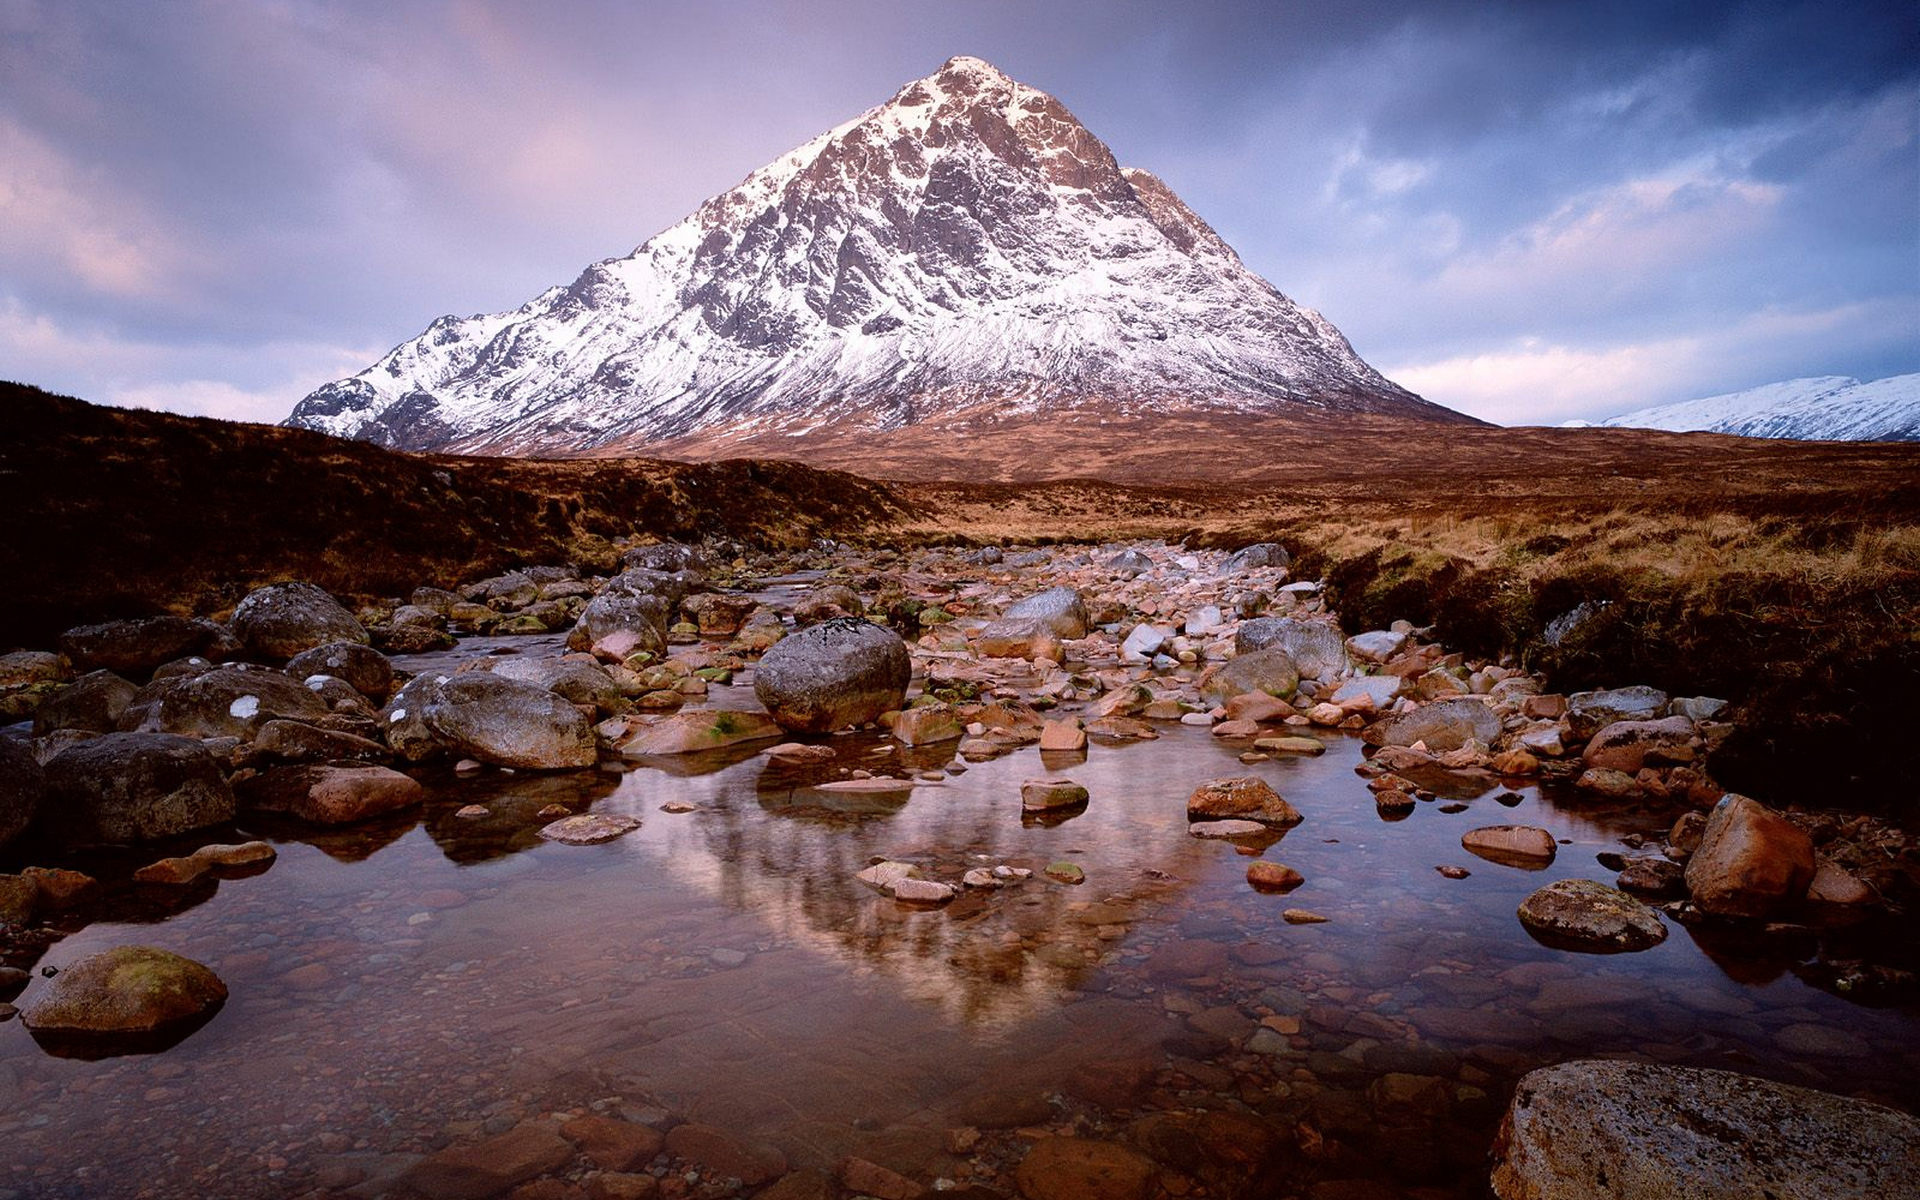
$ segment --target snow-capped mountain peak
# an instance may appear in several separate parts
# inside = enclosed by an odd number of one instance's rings
[[[1709,431],[1747,436],[1807,440],[1920,441],[1920,374],[1903,374],[1865,383],[1847,376],[1821,376],[1782,381],[1737,392],[1637,410],[1596,423],[1604,426],[1686,431]]]
[[[1227,244],[1152,173],[1123,166],[1059,101],[976,58],[956,57],[880,105],[784,154],[624,257],[604,261],[510,313],[441,319],[360,374],[323,387],[299,403],[287,423],[406,448],[508,453],[599,453],[717,430],[799,432],[836,422],[888,429],[983,405],[1010,412],[1099,405],[1132,412],[1184,407],[1353,411],[1466,421],[1391,384],[1360,359],[1334,327],[1248,270]]]

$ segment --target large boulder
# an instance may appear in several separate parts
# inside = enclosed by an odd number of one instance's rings
[[[1230,820],[1247,820],[1269,826],[1286,828],[1299,823],[1304,817],[1269,785],[1258,777],[1234,777],[1212,780],[1202,784],[1191,795],[1188,802],[1188,821],[1195,822]]]
[[[798,601],[794,608],[795,623],[801,626],[818,624],[829,620],[863,616],[865,608],[857,593],[847,586],[839,584],[827,584],[816,587]]]
[[[885,712],[902,708],[912,671],[910,657],[902,640],[889,629],[857,618],[836,618],[789,635],[767,651],[754,672],[755,695],[774,720],[789,731],[823,733],[872,721]]]
[[[1872,1103],[1723,1071],[1607,1060],[1584,1060],[1535,1070],[1521,1079],[1493,1144],[1492,1190],[1500,1200],[1650,1200],[1684,1196],[1688,1200],[1829,1200],[1920,1195],[1920,1120]]]
[[[215,973],[203,965],[166,950],[142,945],[124,945],[87,957],[66,967],[39,988],[22,1009],[22,1020],[34,1037],[57,1052],[87,1057],[162,1047],[200,1027],[217,1012],[228,996],[227,988]]]
[[[703,571],[707,565],[703,553],[693,546],[672,541],[631,548],[621,555],[620,562],[623,570],[635,568],[660,572]]]
[[[1293,661],[1302,676],[1327,681],[1337,678],[1351,667],[1344,637],[1337,626],[1328,621],[1305,620],[1288,617],[1262,617],[1241,623],[1235,635],[1236,652],[1244,654],[1260,650],[1276,648],[1285,651]]]
[[[284,662],[309,649],[336,641],[369,642],[369,634],[351,614],[320,587],[304,582],[286,582],[257,589],[244,598],[236,608],[231,624],[237,637],[248,651],[267,661]]]
[[[60,648],[80,670],[104,669],[121,674],[144,676],[160,665],[179,658],[207,654],[218,649],[225,640],[225,631],[209,622],[172,615],[165,615],[82,626],[67,630],[57,639]]]
[[[1763,917],[1803,897],[1816,869],[1811,837],[1786,818],[1748,797],[1729,792],[1717,803],[1708,818],[1699,847],[1688,860],[1685,878],[1694,903],[1701,911],[1720,916]]]
[[[1198,683],[1202,696],[1221,701],[1248,693],[1256,692],[1283,698],[1291,696],[1298,686],[1301,674],[1290,654],[1278,646],[1244,653],[1205,672]]]
[[[220,667],[197,675],[174,677],[154,686],[158,700],[149,707],[130,705],[121,718],[125,728],[206,738],[228,736],[249,740],[268,721],[285,719],[311,721],[327,716],[330,708],[317,692],[278,670],[237,667]]]
[[[1477,697],[1455,697],[1427,702],[1408,712],[1393,715],[1369,725],[1363,735],[1364,741],[1377,746],[1412,746],[1418,741],[1437,754],[1458,749],[1473,740],[1490,747],[1501,733],[1501,721],[1490,705]]]
[[[615,747],[626,757],[666,756],[715,750],[745,742],[782,737],[784,732],[778,724],[762,714],[712,709],[702,709],[676,714],[654,724],[637,728]]]
[[[1032,618],[1043,622],[1048,629],[1061,638],[1070,639],[1085,637],[1089,627],[1088,611],[1077,589],[1062,586],[1048,589],[1010,604],[1003,612],[1003,618],[1012,619]]]
[[[1221,571],[1223,575],[1235,574],[1258,568],[1285,568],[1291,565],[1290,553],[1281,544],[1268,542],[1249,545],[1231,554],[1222,564]]]
[[[1568,697],[1565,719],[1575,739],[1585,741],[1608,725],[1622,721],[1649,721],[1661,718],[1670,702],[1666,693],[1650,686],[1639,685],[1623,688],[1577,692]]]
[[[216,761],[199,741],[169,734],[124,732],[108,734],[69,746],[45,765],[46,796],[37,825],[61,844],[128,843],[162,838],[231,820],[235,810],[234,795]]]
[[[1615,722],[1604,727],[1592,736],[1583,753],[1583,761],[1588,768],[1616,770],[1631,774],[1648,765],[1672,765],[1691,761],[1695,756],[1692,746],[1693,728],[1691,720],[1684,716],[1673,716],[1656,720]]]
[[[1106,569],[1126,577],[1131,578],[1152,570],[1154,565],[1153,560],[1143,552],[1136,549],[1129,548],[1120,552],[1105,562]]]
[[[286,813],[315,824],[340,825],[416,806],[424,799],[425,791],[421,784],[405,774],[377,765],[320,764],[279,768],[264,773],[241,785],[240,796],[247,808]]]
[[[119,728],[119,721],[139,690],[133,684],[105,668],[87,673],[48,697],[34,713],[34,733],[39,737],[63,728],[109,733]]]
[[[373,702],[384,702],[391,692],[393,685],[393,666],[384,654],[368,645],[352,641],[334,641],[297,654],[288,663],[286,669],[290,676],[303,682],[316,674],[340,679]]]
[[[975,639],[974,648],[980,656],[990,658],[1020,658],[1029,659],[1043,657],[1059,661],[1065,656],[1060,637],[1042,617],[1012,617],[993,621],[983,628]]]
[[[637,653],[661,654],[665,652],[667,624],[670,608],[667,601],[658,595],[609,590],[589,602],[568,637],[569,650],[589,652],[606,661],[622,661]]]
[[[44,772],[31,747],[21,740],[0,734],[0,851],[16,839],[30,825],[42,806],[45,794]]]
[[[572,703],[540,686],[476,670],[451,676],[423,675],[407,683],[382,712],[389,745],[403,757],[415,762],[439,754],[453,754],[500,766],[527,769],[562,769],[590,767],[598,760],[593,725]]]
[[[608,671],[597,663],[577,658],[549,659],[527,658],[505,658],[492,664],[492,673],[498,677],[517,680],[543,688],[575,704],[592,706],[605,715],[627,709],[626,701],[619,685]]]
[[[1405,690],[1406,680],[1396,675],[1357,676],[1342,683],[1332,694],[1329,701],[1344,708],[1386,710]]]
[[[1626,893],[1593,880],[1571,879],[1548,884],[1529,895],[1517,909],[1522,925],[1541,942],[1554,948],[1604,953],[1645,949],[1664,940],[1668,932],[1656,911]]]

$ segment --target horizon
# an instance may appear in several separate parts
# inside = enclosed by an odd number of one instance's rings
[[[1119,159],[1157,174],[1277,289],[1328,317],[1386,376],[1435,402],[1499,424],[1560,424],[1818,375],[1873,380],[1920,369],[1920,56],[1909,6],[1866,5],[1839,21],[1810,5],[1742,4],[1676,14],[1661,8],[1374,4],[1352,13],[1220,4],[1178,23],[1131,4],[902,16],[864,3],[838,4],[807,21],[776,6],[740,5],[702,20],[577,3],[535,21],[512,8],[463,3],[392,13],[296,3],[200,9],[163,29],[96,4],[49,6],[23,0],[0,11],[0,373],[100,403],[275,422],[314,386],[358,372],[442,314],[509,311],[595,261],[622,256],[769,160],[873,106],[955,54],[977,56],[1063,102]],[[650,74],[619,50],[666,63]],[[1074,19],[1132,11],[1118,24]]]

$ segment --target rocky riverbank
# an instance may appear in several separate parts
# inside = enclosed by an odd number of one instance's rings
[[[1285,896],[1305,879],[1278,856],[1285,832],[1305,819],[1260,773],[1353,735],[1371,746],[1356,782],[1384,828],[1457,798],[1538,784],[1642,813],[1637,830],[1574,878],[1535,889],[1514,914],[1514,933],[1572,955],[1646,951],[1678,925],[1731,960],[1781,964],[1832,993],[1894,1005],[1914,999],[1910,914],[1920,857],[1900,827],[1839,807],[1770,807],[1715,782],[1716,752],[1730,737],[1727,699],[1672,695],[1630,680],[1567,694],[1513,660],[1470,659],[1404,619],[1343,632],[1320,579],[1300,578],[1278,544],[1199,552],[1147,542],[1031,549],[868,551],[831,543],[772,556],[722,544],[624,547],[610,575],[564,565],[520,570],[350,610],[320,588],[293,582],[255,590],[230,612],[75,626],[49,646],[0,655],[1,702],[32,725],[0,740],[0,850],[17,868],[1,878],[10,1000],[50,944],[93,921],[180,908],[271,866],[271,845],[226,841],[236,822],[350,829],[423,804],[422,773],[666,771],[709,754],[760,754],[790,782],[792,800],[834,821],[878,811],[1008,756],[1038,749],[1045,772],[1020,787],[1022,821],[1054,826],[1103,801],[1072,777],[1088,754],[1155,741],[1174,728],[1202,730],[1240,765],[1183,795],[1191,835],[1248,855],[1247,885]],[[1266,1147],[1235,1169],[1225,1147],[1187,1163],[1171,1145],[1103,1118],[1028,1149],[990,1137],[968,1182],[1046,1200],[1097,1185],[1117,1195],[1180,1194],[1199,1180],[1222,1195],[1277,1194],[1271,1170],[1309,1148],[1254,1105],[1249,1143]],[[106,990],[83,1003],[40,986],[21,998],[26,1025],[58,1052],[119,1053],[128,1034],[190,1037],[228,996],[186,963],[184,992],[131,996],[107,965],[73,964],[64,976]],[[937,845],[916,859],[868,863],[857,880],[910,911],[944,911],[963,922],[991,910],[994,893],[1087,886],[1080,862],[976,861]],[[662,1191],[710,1145],[689,1133],[622,1162],[648,1166],[628,1182],[581,1174],[573,1144],[546,1131],[523,1173],[480,1170],[501,1155],[471,1148],[407,1178],[422,1195],[494,1194],[546,1173],[607,1195]],[[1481,822],[1461,834],[1461,861],[1437,864],[1446,879],[1553,864],[1564,839],[1554,828]],[[639,821],[555,804],[522,814],[473,803],[452,818],[481,824],[520,820],[551,841],[593,845],[630,834]],[[1488,1078],[1404,1072],[1375,1100],[1400,1116],[1483,1108]],[[1206,1076],[1209,1056],[1307,1037],[1283,1004],[1228,1020],[1181,1070]],[[766,1194],[915,1193],[933,1183],[855,1158],[832,1178],[798,1173]],[[409,673],[474,636],[566,640],[548,654],[475,655]],[[1353,994],[1350,1012],[1312,1014],[1314,1025],[1395,1042],[1401,1029]],[[853,766],[832,748],[837,730],[878,727],[898,749]],[[1302,903],[1284,911],[1291,925],[1341,919]],[[751,681],[754,704],[710,702]],[[800,590],[767,591],[767,578],[798,580]]]

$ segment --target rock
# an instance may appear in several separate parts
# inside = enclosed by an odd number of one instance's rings
[[[638,653],[665,654],[669,604],[658,595],[612,590],[608,590],[590,600],[567,638],[569,650],[588,652],[606,661],[621,662]]]
[[[527,769],[562,769],[590,767],[598,760],[592,723],[573,705],[544,688],[482,672],[465,672],[436,685],[424,698],[422,718],[448,751],[498,766]],[[407,692],[406,688],[387,709],[391,743],[392,715]]]
[[[264,725],[254,739],[254,749],[257,754],[293,762],[382,761],[389,757],[389,750],[381,743],[353,734],[325,729],[295,721],[275,720]]]
[[[849,1156],[841,1161],[837,1169],[838,1176],[847,1189],[860,1196],[872,1197],[876,1200],[916,1200],[927,1191],[909,1178],[887,1168],[858,1157]]]
[[[72,665],[60,654],[44,651],[18,650],[0,654],[0,691],[63,683],[73,678]]]
[[[1674,714],[1685,717],[1694,722],[1714,721],[1720,719],[1730,705],[1727,700],[1710,697],[1676,697],[1670,703],[1669,708]]]
[[[36,1039],[62,1052],[88,1058],[146,1048],[180,1038],[200,1027],[217,1012],[228,996],[226,985],[208,967],[164,949],[127,944],[82,959],[64,968],[39,989],[22,1011],[23,1022]]]
[[[725,1178],[737,1179],[749,1187],[755,1187],[778,1178],[788,1170],[785,1158],[777,1149],[762,1143],[749,1143],[715,1127],[691,1122],[674,1127],[666,1136],[665,1147],[667,1152]]]
[[[1691,811],[1682,814],[1677,818],[1668,835],[1668,843],[1683,855],[1689,856],[1699,849],[1707,822],[1707,814]]]
[[[1326,743],[1315,737],[1301,736],[1260,737],[1254,741],[1254,749],[1278,753],[1301,754],[1312,756],[1324,754],[1326,749]]]
[[[1806,891],[1807,900],[1818,905],[1851,906],[1869,903],[1875,899],[1874,889],[1830,860],[1820,859]]]
[[[573,1145],[559,1135],[548,1121],[527,1121],[502,1134],[477,1143],[448,1147],[418,1162],[402,1175],[400,1183],[430,1200],[482,1200],[502,1194],[515,1185],[564,1167],[573,1157]]]
[[[1070,719],[1048,720],[1043,726],[1038,748],[1044,752],[1069,752],[1083,750],[1087,743],[1086,733],[1077,721]]]
[[[912,666],[904,642],[889,629],[859,619],[838,617],[785,638],[765,653],[754,674],[755,695],[774,720],[789,731],[823,733],[872,721],[884,712],[902,708]]]
[[[1005,618],[991,622],[978,633],[973,646],[980,656],[990,658],[1047,658],[1058,661],[1065,656],[1061,640],[1040,618]]]
[[[196,675],[179,677],[151,684],[122,714],[121,726],[144,732],[161,732],[203,738],[234,737],[248,741],[269,721],[284,719],[312,721],[327,717],[330,708],[314,691],[277,670],[219,667]]]
[[[568,845],[594,845],[612,841],[640,827],[641,823],[638,819],[621,814],[580,814],[560,818],[541,828],[538,835],[543,839]]]
[[[0,851],[4,849],[28,828],[42,807],[46,794],[45,772],[30,747],[17,739],[0,734]]]
[[[1565,719],[1575,740],[1584,741],[1606,726],[1621,721],[1648,721],[1661,717],[1670,703],[1667,694],[1649,686],[1634,686],[1625,688],[1579,692],[1568,696]]]
[[[1213,840],[1256,839],[1271,840],[1276,836],[1272,827],[1259,822],[1241,819],[1215,819],[1189,822],[1189,836]]]
[[[106,843],[120,844],[157,839],[232,820],[236,808],[233,793],[214,758],[199,741],[167,734],[113,733],[72,745],[45,765],[46,796],[37,825],[58,843],[66,846]]]
[[[1459,749],[1472,740],[1490,746],[1501,734],[1501,722],[1490,705],[1476,698],[1460,697],[1432,701],[1420,705],[1411,711],[1390,716],[1369,725],[1362,739],[1374,746],[1411,746],[1418,741],[1437,754]]]
[[[1406,681],[1395,675],[1358,676],[1342,683],[1331,695],[1330,702],[1349,709],[1385,711],[1402,694]]]
[[[80,671],[104,670],[143,677],[161,665],[179,658],[208,654],[225,640],[225,632],[211,623],[170,614],[77,627],[66,631],[58,639],[59,648]]]
[[[1670,765],[1692,761],[1695,756],[1690,744],[1693,737],[1692,722],[1683,715],[1654,720],[1614,722],[1603,727],[1591,737],[1582,755],[1583,762],[1590,768],[1611,769],[1631,774],[1648,765]]]
[[[1326,923],[1331,919],[1314,911],[1297,908],[1289,908],[1282,911],[1282,918],[1287,924],[1302,925]]]
[[[1615,799],[1633,799],[1641,796],[1645,790],[1635,775],[1606,768],[1591,768],[1582,772],[1575,782],[1576,788]]]
[[[1346,647],[1350,656],[1363,662],[1384,663],[1395,657],[1405,647],[1408,637],[1407,633],[1385,630],[1376,630],[1355,635],[1347,639]]]
[[[1301,673],[1286,650],[1276,647],[1241,653],[1235,658],[1204,673],[1198,683],[1202,695],[1222,701],[1249,692],[1258,692],[1277,697],[1291,696],[1297,687]]]
[[[1304,877],[1296,869],[1264,860],[1256,860],[1247,867],[1246,875],[1248,883],[1257,891],[1283,893],[1292,891],[1305,882]]]
[[[1067,779],[1050,779],[1046,780],[1028,780],[1022,783],[1021,792],[1023,811],[1036,812],[1054,811],[1085,806],[1089,800],[1089,792],[1085,787]]]
[[[560,1126],[558,1133],[577,1147],[581,1153],[602,1170],[616,1172],[629,1172],[645,1166],[662,1148],[664,1139],[662,1134],[648,1126],[634,1122],[598,1115],[587,1115],[572,1119]]]
[[[869,866],[856,874],[856,880],[891,896],[899,884],[905,881],[920,878],[919,869],[910,863],[884,861]]]
[[[1049,630],[1062,639],[1073,639],[1086,637],[1089,626],[1088,614],[1082,597],[1074,588],[1062,586],[1051,588],[1008,605],[1002,615],[1006,618],[1032,618],[1040,620]]]
[[[1228,819],[1248,820],[1275,827],[1289,827],[1303,820],[1301,814],[1260,778],[1253,777],[1214,779],[1201,785],[1189,798],[1187,809],[1189,822]]]
[[[892,737],[908,746],[919,746],[959,739],[965,735],[965,729],[948,705],[920,705],[904,710],[892,723]]]
[[[1699,847],[1687,860],[1685,879],[1695,907],[1712,915],[1761,918],[1803,897],[1816,869],[1811,838],[1803,830],[1755,800],[1731,792],[1722,797],[1708,816]]]
[[[1135,663],[1148,661],[1165,645],[1170,635],[1168,631],[1147,623],[1141,623],[1133,628],[1122,642],[1120,650],[1122,661]]]
[[[1464,848],[1479,857],[1499,864],[1537,870],[1552,864],[1558,848],[1552,834],[1541,828],[1515,825],[1500,825],[1477,828],[1463,835],[1461,841]]]
[[[1312,724],[1324,727],[1332,727],[1340,724],[1347,716],[1347,711],[1335,704],[1323,702],[1314,705],[1307,714],[1309,720]]]
[[[682,610],[695,621],[701,635],[711,637],[730,637],[739,632],[748,617],[758,605],[751,597],[711,593],[689,597],[682,605]]]
[[[1657,913],[1630,895],[1592,880],[1561,880],[1538,889],[1524,900],[1517,911],[1520,921],[1537,940],[1555,948],[1599,952],[1635,951],[1647,948],[1666,939],[1666,928]]]
[[[1205,605],[1190,613],[1183,624],[1183,632],[1190,638],[1202,637],[1218,629],[1224,624],[1225,618],[1220,608],[1215,605]]]
[[[1244,655],[1267,649],[1279,649],[1287,655],[1301,676],[1331,681],[1350,667],[1344,639],[1336,625],[1326,621],[1311,621],[1288,617],[1265,617],[1243,622],[1236,633],[1235,644],[1237,654]]]
[[[865,614],[865,605],[851,588],[836,583],[816,587],[794,606],[795,624],[804,627],[836,619],[858,618]]]
[[[708,751],[746,742],[782,737],[784,733],[780,726],[763,714],[725,710],[704,709],[678,713],[654,724],[636,728],[630,736],[616,745],[623,757],[665,756]]]
[[[215,867],[239,867],[274,861],[277,857],[277,852],[271,844],[264,841],[256,840],[237,844],[210,844],[199,849],[193,855]]]
[[[903,902],[929,904],[943,904],[955,898],[956,890],[953,886],[945,883],[917,878],[906,878],[898,881],[891,892],[895,899]]]
[[[1107,570],[1130,577],[1152,570],[1154,565],[1151,558],[1139,550],[1129,548],[1109,559],[1104,565]]]
[[[31,923],[39,906],[39,887],[34,879],[22,875],[0,874],[0,930],[9,925],[24,926]]]
[[[138,691],[133,684],[108,670],[103,669],[90,672],[48,696],[34,712],[34,732],[37,737],[62,729],[75,729],[109,733],[117,729],[121,717]]]
[[[1268,567],[1283,568],[1290,566],[1291,560],[1289,554],[1281,544],[1268,542],[1249,545],[1231,554],[1222,564],[1220,571],[1222,575],[1238,574],[1253,569]]]
[[[1046,877],[1065,884],[1077,885],[1085,882],[1086,874],[1083,868],[1071,862],[1065,861],[1057,861],[1047,865],[1042,872]]]
[[[248,651],[267,661],[284,662],[309,649],[337,641],[368,643],[368,634],[362,625],[324,590],[305,582],[286,582],[257,589],[244,598],[236,608],[232,620],[233,631]]]
[[[1834,1200],[1838,1197],[1920,1196],[1920,1123],[1912,1116],[1866,1102],[1722,1071],[1588,1059],[1536,1070],[1522,1078],[1494,1141],[1491,1186],[1500,1200],[1569,1200],[1686,1197],[1690,1200]]]
[[[346,640],[330,642],[299,653],[288,661],[286,669],[289,675],[302,682],[315,675],[324,675],[343,680],[357,692],[377,704],[385,701],[393,689],[393,670],[391,662],[384,654],[361,642]]]
[[[1682,865],[1665,858],[1644,856],[1629,859],[1620,872],[1615,885],[1621,889],[1639,896],[1664,897],[1678,893],[1684,886],[1684,869]]]
[[[1157,1169],[1151,1159],[1120,1143],[1053,1135],[1037,1142],[1015,1170],[1013,1178],[1025,1200],[1145,1200]]]
[[[377,765],[352,766],[335,764],[316,764],[273,769],[241,784],[239,791],[246,808],[282,812],[316,824],[341,825],[420,805],[426,796],[423,786],[405,774]]]

